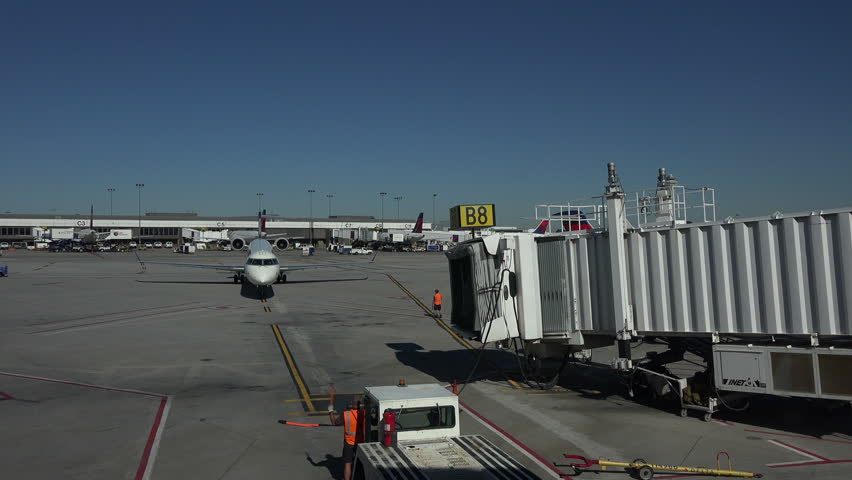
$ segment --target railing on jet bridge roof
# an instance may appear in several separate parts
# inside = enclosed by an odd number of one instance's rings
[[[691,188],[679,185],[625,192],[625,214],[632,228],[649,228],[694,223],[714,222],[716,218],[715,190],[707,187]],[[589,199],[551,204],[535,204],[537,226],[544,220],[548,221],[546,233],[598,231],[607,229],[605,198],[601,196]]]

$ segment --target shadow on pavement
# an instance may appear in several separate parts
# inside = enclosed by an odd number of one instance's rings
[[[306,459],[312,466],[327,469],[332,479],[343,479],[343,463],[342,458],[332,456],[331,454],[326,454],[323,460],[317,462],[313,460],[309,454],[305,452]]]
[[[241,285],[240,295],[245,298],[259,300],[263,298],[269,299],[274,297],[275,295],[274,289],[270,286],[258,287],[245,280]]]

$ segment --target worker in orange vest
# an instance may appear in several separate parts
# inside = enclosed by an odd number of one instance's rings
[[[433,298],[433,312],[438,318],[442,318],[441,310],[442,300],[442,294],[436,288]]]
[[[366,429],[365,413],[362,409],[360,401],[354,398],[349,403],[349,409],[344,411],[342,416],[336,416],[333,405],[328,407],[330,421],[334,425],[344,425],[344,443],[342,455],[344,463],[344,480],[351,480],[352,476],[352,468],[357,444],[364,442]]]

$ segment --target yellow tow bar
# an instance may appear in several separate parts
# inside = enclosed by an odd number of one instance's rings
[[[631,462],[618,462],[605,459],[588,459],[584,456],[563,454],[565,458],[580,460],[584,463],[573,463],[569,465],[577,471],[593,471],[597,472],[606,470],[606,467],[620,467],[634,473],[642,480],[651,480],[656,471],[684,473],[688,473],[711,476],[749,478],[761,478],[763,474],[733,470],[730,456],[725,452],[719,452],[716,457],[716,468],[695,467],[666,465],[649,463],[642,459],[636,459]],[[728,459],[728,470],[721,469],[719,463],[719,457],[724,454]],[[600,470],[593,470],[589,468],[595,465],[601,466]]]

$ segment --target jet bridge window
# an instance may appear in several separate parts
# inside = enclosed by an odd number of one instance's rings
[[[439,406],[415,408],[409,408],[400,410],[396,415],[396,423],[397,429],[401,431],[412,430],[418,430],[442,428],[453,428],[455,425],[455,409],[451,406]]]
[[[278,265],[278,263],[277,259],[265,259],[261,262],[263,262],[263,265]]]

